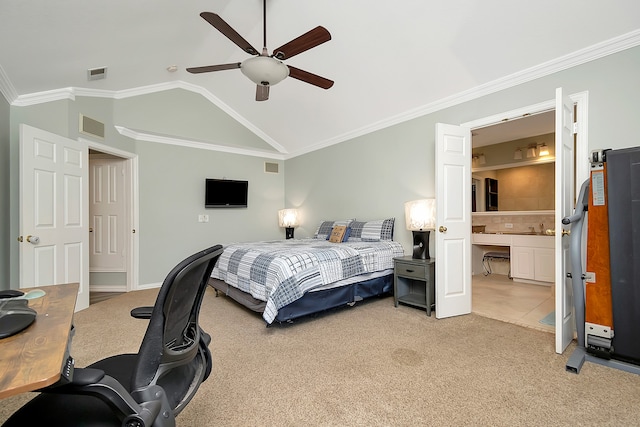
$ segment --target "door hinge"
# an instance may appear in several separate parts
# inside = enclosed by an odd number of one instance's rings
[[[578,132],[578,122],[574,122],[573,125],[573,134],[577,134]]]

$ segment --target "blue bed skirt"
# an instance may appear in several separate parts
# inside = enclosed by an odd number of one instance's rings
[[[289,322],[297,318],[339,307],[353,304],[364,299],[393,293],[393,273],[385,276],[330,289],[307,293],[301,298],[286,306],[279,309],[275,321],[280,322]],[[249,294],[232,287],[217,279],[210,279],[209,283],[215,290],[223,293],[253,311],[262,313],[266,303],[254,298]]]

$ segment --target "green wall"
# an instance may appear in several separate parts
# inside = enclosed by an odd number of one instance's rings
[[[283,234],[277,223],[277,210],[284,206],[284,163],[277,160],[133,140],[120,134],[115,128],[124,124],[134,130],[149,132],[167,125],[169,119],[165,113],[154,116],[153,111],[174,111],[175,100],[169,93],[159,98],[157,94],[141,96],[134,100],[116,100],[101,98],[78,97],[74,100],[57,101],[25,107],[10,106],[9,118],[11,130],[1,148],[10,152],[8,156],[10,185],[6,184],[0,196],[9,198],[11,207],[6,209],[11,222],[1,230],[6,234],[19,235],[19,196],[18,192],[19,172],[19,125],[23,123],[73,139],[82,138],[137,155],[139,168],[139,222],[137,231],[139,240],[139,264],[138,273],[140,286],[161,282],[169,270],[178,262],[195,251],[217,243],[281,238]],[[249,207],[245,209],[204,209],[204,181],[206,177],[216,178],[243,179],[249,181]],[[209,121],[202,122],[215,140],[216,129],[228,137],[239,133],[237,122],[229,117],[215,114],[216,106],[196,103],[193,115],[207,115],[204,106],[210,112]],[[3,263],[10,265],[9,282],[15,284],[19,282],[19,247],[16,239],[9,239],[9,245],[2,247]],[[101,140],[79,133],[79,113],[105,123],[105,139]],[[202,131],[194,121],[182,135],[196,140]],[[245,135],[237,138],[254,147],[266,148],[255,142],[255,135],[244,128]],[[264,173],[264,161],[279,163],[280,174]],[[209,214],[209,223],[198,223],[198,214]],[[183,105],[182,110],[190,110],[190,105]],[[179,94],[178,100],[183,99],[183,94]]]
[[[9,206],[10,180],[9,168],[10,164],[10,108],[8,103],[2,94],[0,94],[0,290],[10,288],[9,259],[9,242],[11,238],[9,233],[10,229],[9,224],[10,210]]]
[[[283,174],[264,173],[264,158],[237,155],[149,142],[138,142],[140,203],[140,284],[158,282],[179,260],[196,251],[217,243],[226,244],[232,242],[283,238],[284,232],[278,227],[277,212],[284,204],[284,187]],[[226,208],[204,209],[204,178],[223,178],[249,181],[248,208]],[[209,215],[209,223],[198,223],[198,214]]]
[[[275,160],[134,140],[120,135],[113,126],[126,126],[134,130],[225,143],[233,142],[242,147],[269,150],[269,146],[210,103],[202,101],[197,94],[174,91],[117,100],[81,97],[26,107],[9,106],[0,98],[0,199],[3,218],[0,233],[3,243],[0,247],[0,276],[7,283],[7,265],[10,270],[9,283],[18,284],[17,253],[18,245],[13,236],[18,234],[18,124],[24,123],[74,139],[78,137],[78,113],[106,122],[107,136],[101,143],[139,155],[140,252],[139,285],[159,282],[175,263],[190,253],[209,244],[282,238],[284,233],[277,226],[277,210],[283,207],[301,207],[303,224],[296,232],[296,238],[311,236],[321,219],[357,218],[363,220],[396,217],[396,238],[409,252],[412,235],[405,229],[403,205],[405,201],[435,195],[434,155],[435,123],[459,124],[554,99],[556,87],[563,87],[567,95],[588,91],[588,149],[639,146],[640,142],[634,131],[640,99],[640,48],[636,47],[529,82],[423,116],[298,157],[280,162],[280,174],[264,174],[264,162]],[[203,184],[206,177],[250,180],[250,196],[248,209],[203,209]],[[209,223],[197,223],[197,215],[209,213]]]
[[[636,129],[640,99],[640,48],[636,47],[526,83],[442,110],[372,133],[286,161],[285,189],[287,206],[298,206],[302,208],[303,224],[295,236],[311,236],[322,219],[360,218],[360,221],[396,217],[395,237],[409,254],[412,243],[411,233],[405,229],[404,202],[415,199],[435,196],[435,124],[439,122],[457,125],[554,99],[556,87],[562,87],[567,95],[588,91],[588,139],[589,151],[598,148],[622,148],[640,145]]]

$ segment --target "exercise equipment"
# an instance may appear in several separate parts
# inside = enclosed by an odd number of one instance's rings
[[[640,309],[640,251],[640,147],[620,150],[597,150],[590,154],[590,178],[582,185],[573,215],[562,220],[563,224],[571,226],[570,246],[571,262],[571,277],[574,302],[578,346],[567,362],[566,369],[578,374],[585,360],[640,375]],[[583,244],[583,224],[587,213],[587,243]],[[582,268],[582,251],[586,245],[586,272]]]

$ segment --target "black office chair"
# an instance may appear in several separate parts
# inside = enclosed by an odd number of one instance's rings
[[[208,347],[211,337],[200,328],[198,322],[199,311],[211,272],[222,251],[222,246],[216,245],[193,255],[181,262],[168,274],[161,287],[154,306],[135,309],[131,313],[136,317],[149,317],[149,324],[138,353],[113,356],[97,362],[85,368],[75,368],[71,382],[63,380],[52,386],[43,389],[41,394],[29,402],[9,418],[3,426],[124,426],[128,427],[175,426],[175,417],[193,397],[201,383],[208,377],[211,370],[211,356]]]

